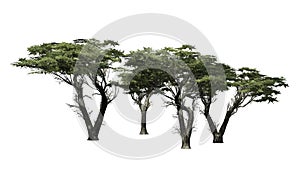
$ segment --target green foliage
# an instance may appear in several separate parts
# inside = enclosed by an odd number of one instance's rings
[[[178,48],[173,48],[169,47],[165,49],[172,53],[185,63],[192,73],[197,83],[199,95],[197,96],[194,94],[190,94],[191,99],[196,99],[200,97],[204,105],[205,104],[210,104],[212,99],[217,93],[222,91],[227,90],[226,82],[226,78],[225,74],[231,72],[229,66],[222,64],[218,62],[216,57],[211,55],[202,55],[196,51],[194,47],[189,45],[183,45]]]
[[[51,73],[72,74],[75,63],[82,48],[82,44],[78,44],[68,43],[63,42],[61,43],[46,43],[39,45],[35,45],[28,48],[29,55],[32,57],[28,58],[20,58],[17,62],[13,63],[14,66],[21,67],[29,68],[32,70],[31,73],[46,73],[44,74]]]
[[[161,88],[164,84],[164,81],[162,81],[163,77],[168,75],[164,72],[164,71],[156,69],[146,69],[136,74],[130,82],[129,87],[129,93],[138,93],[136,94],[144,93],[149,94],[157,89]]]
[[[174,85],[178,85],[170,75],[172,71],[177,75],[183,74],[176,78],[181,78],[184,74],[182,70],[190,69],[197,82],[201,98],[211,99],[219,92],[227,90],[227,87],[236,87],[237,93],[240,97],[249,97],[251,101],[260,102],[266,101],[271,102],[277,101],[276,95],[281,94],[277,88],[282,86],[287,87],[284,77],[270,77],[261,74],[256,69],[246,68],[246,67],[235,70],[228,65],[219,63],[215,56],[207,55],[202,55],[196,51],[194,47],[190,45],[183,45],[178,48],[167,47],[161,50],[154,50],[150,48],[145,48],[141,50],[132,51],[128,54],[124,56],[123,52],[113,48],[119,43],[108,40],[101,42],[94,39],[78,39],[71,43],[44,43],[40,45],[35,45],[28,48],[30,58],[21,58],[12,65],[19,67],[31,68],[31,73],[48,74],[53,74],[61,79],[66,75],[72,75],[74,72],[75,64],[83,64],[78,66],[81,72],[91,72],[91,69],[97,69],[97,73],[104,79],[106,74],[105,69],[114,69],[112,64],[116,62],[121,62],[121,57],[126,59],[125,65],[128,69],[120,75],[122,83],[129,85],[129,89],[128,93],[150,93],[157,89],[162,87],[168,82]],[[145,68],[145,64],[151,67],[158,65],[163,65],[165,70],[171,71],[167,72],[159,69],[149,68],[144,70],[138,68]],[[177,62],[168,61],[176,58],[183,61],[187,66],[181,65]],[[175,72],[179,67],[181,72]],[[72,79],[67,79],[69,83]],[[224,82],[224,73],[226,79]]]
[[[143,104],[142,101],[145,98],[150,98],[152,95],[157,93],[162,86],[171,79],[169,75],[164,70],[152,68],[150,67],[157,63],[161,64],[163,60],[158,56],[159,51],[148,48],[143,48],[145,49],[134,51],[130,51],[130,53],[124,56],[125,62],[124,67],[119,75],[120,79],[119,86],[124,88],[126,93],[130,94],[133,100],[139,105]]]
[[[277,95],[281,93],[280,92],[278,88],[281,87],[288,87],[288,83],[287,85],[285,78],[281,77],[270,77],[259,73],[259,71],[255,69],[245,67],[238,69],[236,73],[236,78],[229,85],[236,88],[237,96],[242,99],[239,100],[241,100],[239,104],[243,107],[242,104],[247,98],[251,99],[246,103],[254,101],[255,102],[278,102]]]
[[[120,57],[123,55],[123,52],[113,48],[115,46],[119,43],[112,41],[108,40],[101,42],[95,39],[78,39],[71,43],[62,42],[60,43],[44,43],[40,45],[35,45],[28,48],[30,58],[21,58],[16,62],[11,64],[18,67],[31,68],[31,74],[50,74],[55,75],[55,78],[72,85],[72,78],[69,77],[74,74],[74,72],[87,74],[92,72],[94,68],[95,73],[101,76],[101,78],[105,78],[105,69],[113,69],[112,64],[121,61]],[[77,70],[74,70],[76,66]]]

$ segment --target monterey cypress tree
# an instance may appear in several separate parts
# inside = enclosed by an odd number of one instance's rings
[[[13,63],[14,66],[28,68],[31,70],[30,74],[47,74],[51,75],[60,82],[62,82],[74,87],[76,94],[74,99],[77,105],[69,105],[78,109],[78,113],[84,120],[88,134],[88,140],[98,140],[98,136],[108,104],[116,97],[116,94],[112,92],[112,85],[108,78],[110,70],[114,69],[113,64],[120,61],[120,57],[124,54],[120,51],[113,48],[119,43],[109,40],[101,42],[97,40],[93,39],[88,40],[84,39],[78,39],[71,43],[62,42],[60,43],[46,43],[39,45],[35,45],[28,48],[29,56],[28,58],[20,58],[17,62]],[[83,88],[84,88],[88,78],[92,83],[92,87],[96,89],[101,97],[100,110],[94,123],[93,122],[87,109],[84,98],[85,97]]]

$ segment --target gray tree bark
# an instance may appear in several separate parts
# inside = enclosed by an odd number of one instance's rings
[[[146,124],[146,113],[147,112],[143,111],[141,113],[141,126],[140,135],[148,135]]]

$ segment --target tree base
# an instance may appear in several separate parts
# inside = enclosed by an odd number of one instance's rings
[[[100,139],[97,137],[88,137],[88,139],[86,140],[91,141],[98,141]]]
[[[225,143],[222,141],[217,141],[213,140],[213,143]]]
[[[182,144],[181,149],[191,149],[190,142],[190,137],[186,136],[182,138]]]
[[[150,134],[146,131],[140,131],[140,133],[138,134],[142,135],[146,135]]]
[[[140,133],[138,134],[143,135],[148,135],[148,133],[146,127],[142,127]]]
[[[190,145],[182,145],[181,149],[191,149]]]
[[[213,143],[224,143],[223,140],[223,136],[218,133],[215,133],[213,136]]]

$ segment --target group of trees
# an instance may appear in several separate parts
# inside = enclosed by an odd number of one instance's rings
[[[194,47],[189,45],[183,45],[179,48],[167,47],[157,50],[146,48],[140,50],[132,51],[127,54],[115,48],[119,43],[108,40],[101,42],[94,39],[78,39],[71,43],[46,43],[29,47],[28,50],[30,58],[21,58],[12,65],[19,67],[30,68],[32,73],[53,75],[58,81],[63,82],[73,87],[76,92],[74,99],[76,104],[70,106],[76,109],[85,122],[88,133],[88,140],[99,140],[98,136],[107,107],[117,96],[114,87],[122,87],[126,93],[130,95],[135,104],[137,104],[141,113],[141,127],[140,134],[148,134],[146,124],[147,111],[151,105],[150,98],[155,94],[161,94],[165,99],[166,105],[175,107],[179,125],[179,132],[182,139],[182,149],[190,149],[190,141],[194,124],[194,117],[195,113],[200,113],[204,115],[206,119],[213,137],[213,143],[223,143],[223,137],[230,118],[237,113],[239,109],[248,105],[253,102],[278,102],[277,97],[280,93],[279,87],[287,87],[288,85],[284,77],[271,77],[262,74],[256,69],[246,67],[235,69],[226,64],[218,62],[215,56],[207,55],[202,55],[196,51]],[[228,91],[235,92],[230,103],[228,103],[224,118],[218,126],[210,112],[211,106],[216,99],[218,94]],[[101,99],[100,103],[100,108],[95,121],[91,120],[90,113],[86,107],[85,100],[84,87],[88,86],[96,90]],[[113,81],[109,76],[113,73],[119,77],[118,81]],[[119,63],[123,63],[122,67]]]

